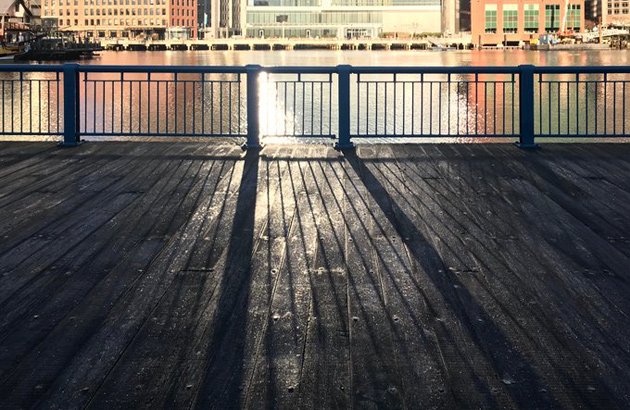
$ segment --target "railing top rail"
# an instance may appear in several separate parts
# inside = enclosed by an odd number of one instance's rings
[[[534,66],[534,72],[541,74],[595,74],[608,73],[625,74],[630,73],[630,66]]]
[[[333,74],[338,72],[338,68],[335,66],[277,66],[273,67],[260,67],[264,72],[278,74]]]
[[[155,73],[217,73],[221,74],[240,73],[246,73],[246,66],[150,66],[146,65],[130,66],[104,65],[79,65],[78,70],[81,72],[104,73],[148,73],[146,72]]]
[[[520,72],[519,66],[400,66],[392,67],[382,66],[378,67],[372,66],[351,66],[351,73],[362,74],[424,74],[516,74]]]
[[[254,67],[268,73],[285,74],[329,74],[338,73],[342,66],[354,74],[518,74],[526,67],[535,73],[542,74],[594,74],[609,73],[630,74],[630,66],[536,66],[530,65],[518,66],[363,66],[338,65],[334,66],[260,66],[256,65],[240,66],[160,66],[138,65],[133,66],[113,65],[86,65],[72,64],[81,72],[106,73],[212,73],[225,74],[246,73],[250,67]],[[8,64],[10,65],[0,65],[0,72],[62,72],[67,64],[51,65]]]
[[[10,64],[4,65],[0,65],[0,72],[63,72],[63,65],[40,65],[18,64]]]

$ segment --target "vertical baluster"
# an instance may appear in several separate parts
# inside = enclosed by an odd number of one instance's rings
[[[20,133],[23,133],[23,112],[24,114],[23,105],[23,81],[24,81],[23,77],[24,73],[20,71],[19,75],[20,99]]]
[[[148,71],[146,80],[147,82],[147,134],[151,134],[151,72],[149,72]],[[112,88],[112,92],[113,94],[113,90]]]
[[[360,94],[360,89],[362,84],[361,80],[360,73],[357,76],[356,87],[357,89],[356,94],[356,98],[357,120],[357,127],[356,131],[357,135],[361,135],[362,134],[360,128],[361,121],[360,120],[360,110],[362,99],[361,101]]]
[[[41,91],[41,81],[43,80],[38,80],[38,98],[39,104],[38,117],[38,129],[39,133],[42,133],[42,118],[43,114],[42,110],[42,106],[41,102],[44,100],[42,100]]]
[[[214,135],[214,106],[215,108],[214,101],[214,85],[215,81],[210,81],[210,102],[211,106],[210,111],[211,116],[210,121],[210,128],[211,126],[210,134]],[[249,109],[248,111],[248,125],[249,123]],[[248,130],[248,134],[249,136],[249,132]]]
[[[429,86],[429,135],[433,135],[433,83],[434,82],[430,81],[428,82]]]
[[[577,73],[576,76],[576,82],[575,80],[576,86],[575,108],[576,110],[576,135],[579,135],[580,127],[579,116],[580,108],[579,104],[580,84],[580,80],[579,73]]]
[[[448,86],[447,95],[447,131],[448,135],[452,135],[451,128],[451,90],[452,86],[451,79],[451,73],[448,73],[447,78],[447,88]]]
[[[402,84],[402,135],[407,135],[405,134],[406,116],[406,87],[407,83],[408,82],[404,81],[400,84]]]
[[[495,80],[493,83],[493,92],[492,90],[493,98],[493,135],[497,135],[496,128],[496,105],[497,101],[496,96],[496,91],[497,83]]]
[[[595,87],[594,94],[595,95],[594,102],[594,112],[595,116],[594,123],[595,130],[594,131],[596,136],[598,133],[598,89],[598,82],[594,80],[594,89]]]
[[[101,82],[102,86],[102,122],[101,131],[104,135],[105,131],[105,122],[106,114],[105,116],[106,105],[105,101],[106,97],[106,90],[105,85],[106,81],[104,80]]]
[[[320,135],[323,135],[323,114],[324,110],[323,99],[323,89],[324,83],[320,81],[319,85],[320,85],[319,89],[320,89],[319,97],[320,107],[320,120],[319,124],[320,130]],[[333,103],[329,101],[329,106]]]
[[[296,107],[297,93],[296,89],[297,87],[297,83],[298,82],[295,81],[291,82],[293,90],[292,105],[293,105],[292,116],[292,120],[291,124],[292,130],[292,135],[296,137],[296,115],[297,105]]]
[[[603,113],[604,117],[603,120],[604,126],[604,130],[603,135],[607,135],[607,112],[608,108],[607,95],[608,82],[607,81],[607,73],[604,73],[603,85],[604,89],[604,93],[603,104],[602,103],[603,109]]]
[[[188,103],[187,90],[189,82],[188,80],[184,80],[182,81],[183,85],[183,102],[182,100],[183,106],[183,134],[186,135],[187,133],[188,111],[187,108],[188,107]]]
[[[30,79],[28,80],[29,88],[29,132],[31,133],[33,132],[32,127],[32,120],[33,116],[32,109],[32,81],[34,81]]]
[[[438,83],[438,135],[441,135],[442,133],[441,127],[442,123],[442,81],[438,79],[437,85]]]
[[[120,96],[120,132],[122,135],[124,128],[124,97],[124,72],[120,72],[120,87],[121,91]]]
[[[459,98],[461,82],[459,81],[457,82],[456,95],[457,100],[456,103],[456,118],[457,116],[456,123],[456,135],[460,135],[460,109]]]
[[[397,87],[398,89],[397,75],[398,74],[394,73],[393,78],[393,133],[391,134],[396,135],[397,133],[397,107],[398,103],[397,98]]]
[[[232,104],[232,83],[233,82],[229,81],[227,82],[228,86],[228,105],[229,109],[228,116],[228,134],[231,135],[233,134],[232,127],[232,114],[233,116],[232,109],[233,109]],[[194,114],[194,109],[193,112]]]

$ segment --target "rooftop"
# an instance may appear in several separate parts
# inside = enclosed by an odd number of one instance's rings
[[[124,142],[88,143],[64,150],[47,143],[0,143],[0,407],[43,405],[48,408],[162,406],[217,408],[312,407],[437,407],[618,408],[630,406],[630,145],[590,144],[545,145],[541,151],[524,151],[505,144],[451,145],[366,145],[344,154],[322,146],[272,146],[244,153],[234,145],[186,142]]]

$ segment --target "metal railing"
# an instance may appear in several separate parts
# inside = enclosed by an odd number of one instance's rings
[[[62,88],[62,66],[31,66],[27,65],[13,66],[6,66],[0,65],[0,106],[0,135],[12,135],[19,136],[24,135],[51,136],[63,134],[63,109],[64,93]]]
[[[352,86],[356,94],[353,107],[351,137],[451,137],[470,136],[479,138],[494,137],[513,137],[518,135],[518,103],[519,85],[517,79],[520,69],[511,67],[435,67],[418,69],[400,67],[387,69],[371,67],[357,67],[352,69],[354,76]]]
[[[535,131],[537,137],[569,137],[573,138],[596,137],[627,137],[630,133],[630,116],[626,108],[630,105],[630,67],[541,67],[535,69],[537,89],[534,111],[534,121],[537,126]]]
[[[64,145],[76,145],[83,136],[172,136],[239,137],[247,140],[246,146],[255,147],[265,137],[332,138],[340,148],[352,147],[353,139],[370,138],[393,140],[408,138],[516,138],[522,147],[535,147],[535,138],[546,137],[630,137],[630,86],[630,67],[536,67],[529,65],[514,67],[355,67],[347,65],[332,67],[210,67],[86,66],[67,64],[62,66],[12,65],[0,66],[1,108],[0,135],[63,135]]]

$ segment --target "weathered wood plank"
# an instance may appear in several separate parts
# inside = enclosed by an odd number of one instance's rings
[[[625,408],[630,402],[630,308],[628,214],[630,210],[630,149],[624,145],[547,145],[539,152],[526,152],[507,145],[362,145],[355,153],[340,153],[321,146],[275,146],[244,156],[236,146],[195,143],[130,143],[87,144],[62,150],[48,144],[0,144],[0,255],[0,407],[237,407],[342,408],[489,407]]]

